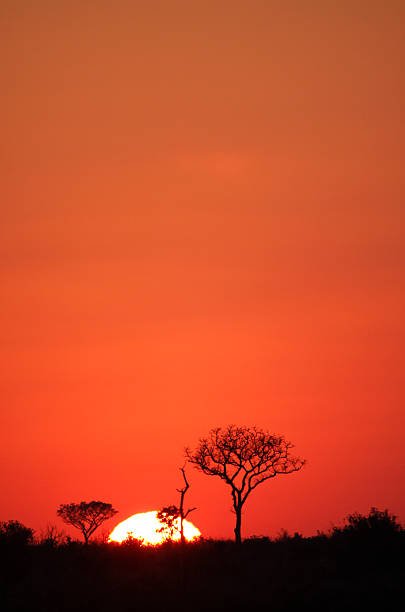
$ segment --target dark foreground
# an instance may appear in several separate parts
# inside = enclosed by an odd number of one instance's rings
[[[110,544],[92,544],[86,547],[76,542],[60,544],[45,542],[35,544],[0,542],[0,611],[30,611],[53,612],[84,611],[111,612],[171,610],[209,611],[213,610],[326,611],[401,610],[404,603],[405,587],[405,532],[401,530],[367,530],[363,533],[347,530],[336,530],[331,534],[307,538],[285,535],[274,542],[264,537],[246,540],[240,548],[228,541],[203,541],[185,546],[169,543],[156,548],[142,548],[135,542],[120,545]]]

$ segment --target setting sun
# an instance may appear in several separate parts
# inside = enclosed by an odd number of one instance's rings
[[[136,514],[118,524],[111,533],[109,537],[109,541],[118,542],[122,542],[128,538],[128,536],[141,540],[144,545],[154,545],[162,543],[167,539],[180,540],[180,518],[175,521],[177,529],[173,535],[169,538],[167,532],[161,531],[164,525],[157,517],[157,511],[151,511],[149,512]],[[190,541],[200,538],[201,532],[190,522],[184,519],[183,524],[185,540]]]

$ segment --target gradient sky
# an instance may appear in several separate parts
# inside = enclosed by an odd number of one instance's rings
[[[213,427],[231,423],[256,425],[287,436],[309,463],[301,473],[272,480],[257,489],[246,506],[243,533],[275,535],[281,528],[311,534],[338,522],[349,512],[388,508],[405,522],[404,463],[404,263],[404,100],[405,4],[400,0],[231,0],[57,0],[3,0],[0,7],[1,95],[1,322],[0,520],[16,519],[39,530],[55,519],[59,503],[96,499],[111,502],[120,512],[116,521],[176,502],[185,445],[192,446]],[[231,497],[225,484],[189,468],[189,504],[198,508],[191,518],[206,536],[232,537]]]

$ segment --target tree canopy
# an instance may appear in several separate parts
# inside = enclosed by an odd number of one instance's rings
[[[105,521],[113,517],[118,511],[113,508],[111,504],[99,501],[83,502],[77,503],[61,504],[56,514],[66,523],[78,529],[82,532],[86,545],[89,539],[100,525]]]
[[[237,426],[232,424],[224,428],[218,427],[211,430],[206,438],[201,438],[195,450],[186,449],[186,455],[189,462],[206,475],[219,477],[231,487],[233,506],[236,515],[235,538],[239,544],[241,540],[241,526],[242,508],[251,492],[261,483],[278,475],[291,473],[300,470],[306,464],[304,460],[291,454],[293,444],[280,435],[273,434],[255,427]]]
[[[16,520],[10,520],[1,522],[0,523],[0,542],[6,543],[12,545],[23,545],[32,544],[34,539],[34,530],[28,527]]]

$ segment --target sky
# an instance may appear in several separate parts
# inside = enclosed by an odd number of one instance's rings
[[[253,425],[285,436],[308,462],[302,472],[270,480],[255,490],[244,509],[243,535],[276,535],[281,529],[310,535],[340,523],[346,514],[387,508],[405,522],[404,443],[405,246],[404,241],[404,109],[405,5],[401,0],[181,0],[3,0],[0,7],[1,115],[0,342],[0,520],[17,519],[39,531],[48,523],[61,525],[55,511],[61,503],[98,499],[111,503],[120,511],[109,527],[131,515],[177,503],[185,451],[215,426]],[[191,519],[207,537],[233,537],[230,491],[224,483],[189,468],[188,504],[198,508]]]

